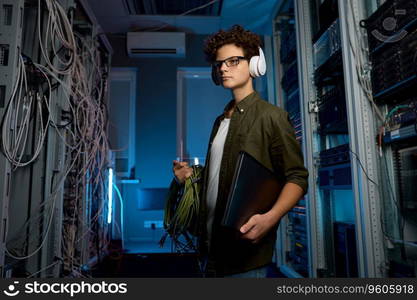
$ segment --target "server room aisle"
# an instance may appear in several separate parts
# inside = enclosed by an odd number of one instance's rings
[[[120,245],[114,244],[109,247],[109,254],[103,258],[101,263],[97,264],[91,271],[90,275],[95,278],[199,278],[203,277],[199,267],[199,262],[195,253],[186,253],[182,254],[178,253],[128,253],[122,250]],[[285,277],[274,265],[268,265],[267,278],[280,278]]]

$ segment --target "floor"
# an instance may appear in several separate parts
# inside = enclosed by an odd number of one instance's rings
[[[199,267],[199,262],[195,253],[176,253],[171,251],[171,243],[169,240],[162,249],[153,242],[136,242],[125,244],[125,249],[122,251],[120,246],[112,246],[113,251],[98,264],[94,269],[92,273],[92,277],[99,278],[158,278],[188,278],[203,277]],[[268,277],[286,277],[273,265],[268,266]]]

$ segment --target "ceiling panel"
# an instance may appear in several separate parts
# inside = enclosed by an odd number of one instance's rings
[[[127,4],[129,10],[129,14],[136,15],[181,15],[187,13],[187,15],[196,16],[220,16],[221,9],[223,0],[216,1],[210,0],[175,0],[177,1],[169,0],[125,0]]]
[[[282,0],[190,0],[87,0],[90,4],[96,15],[104,31],[108,33],[124,33],[130,31],[183,31],[188,33],[201,34],[210,34],[220,29],[226,29],[235,24],[239,24],[246,28],[259,34],[269,35],[272,34],[272,21],[276,8]],[[183,15],[185,11],[201,6],[202,5],[207,5],[206,7]]]

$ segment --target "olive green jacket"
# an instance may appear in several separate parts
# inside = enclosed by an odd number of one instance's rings
[[[284,182],[291,182],[300,186],[306,194],[308,183],[308,172],[304,166],[302,153],[286,111],[261,99],[260,95],[255,91],[240,101],[236,106],[232,115],[224,147],[220,170],[219,179],[218,195],[213,223],[212,236],[210,249],[208,249],[206,221],[206,193],[208,181],[209,167],[210,152],[212,143],[221,122],[224,118],[224,114],[217,117],[214,123],[209,142],[203,178],[203,186],[201,190],[200,235],[200,252],[204,255],[208,254],[209,260],[208,269],[217,276],[224,274],[240,273],[271,263],[276,237],[276,232],[279,223],[259,242],[255,244],[237,237],[236,233],[220,225],[234,173],[239,151],[243,150],[249,153],[265,166],[274,172]],[[226,112],[232,107],[234,100],[232,100],[225,107]]]

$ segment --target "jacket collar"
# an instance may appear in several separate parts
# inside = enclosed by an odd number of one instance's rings
[[[256,90],[241,100],[235,107],[235,111],[239,112],[241,114],[245,112],[256,100],[260,98],[260,96]],[[233,99],[225,106],[224,111],[225,112],[229,111],[232,106],[233,108],[234,103],[234,99]]]

